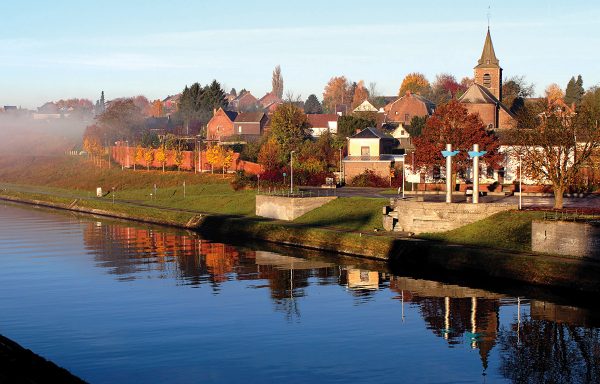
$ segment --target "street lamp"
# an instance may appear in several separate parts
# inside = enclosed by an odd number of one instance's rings
[[[293,194],[293,155],[295,152],[293,149],[290,154],[290,193]]]
[[[257,191],[259,195],[260,193],[260,174],[257,174]]]
[[[403,154],[402,157],[403,161],[402,162],[402,199],[406,198],[405,197],[405,186],[406,178],[405,166],[406,154]]]
[[[126,146],[127,156],[126,165],[127,163],[126,167],[128,168],[130,167],[129,158],[129,147],[128,140],[126,140]]]
[[[519,154],[519,210],[523,209],[522,208],[522,192],[523,194],[522,187],[522,154]]]

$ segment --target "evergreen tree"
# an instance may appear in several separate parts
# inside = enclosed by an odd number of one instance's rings
[[[567,105],[570,105],[575,102],[577,93],[575,76],[574,78],[574,75],[569,81],[565,90],[565,95],[564,100]]]
[[[323,113],[323,109],[321,104],[316,95],[312,94],[307,98],[307,99],[304,106],[304,109],[307,114],[319,114]]]
[[[101,91],[100,102],[101,113],[102,112],[106,111],[105,110],[106,105],[105,100],[104,91]]]
[[[235,97],[237,96],[236,90],[237,89],[233,88],[231,89],[229,94]]]
[[[576,94],[576,99],[575,101],[576,105],[580,105],[582,99],[584,94],[585,94],[585,90],[583,86],[583,82],[581,74],[580,76],[579,74],[575,84],[577,93]]]

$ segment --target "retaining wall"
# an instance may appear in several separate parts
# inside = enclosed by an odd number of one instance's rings
[[[424,202],[404,200],[396,198],[392,198],[390,207],[384,207],[383,225],[386,230],[391,231],[397,231],[410,232],[416,234],[428,232],[443,232],[458,228],[486,218],[496,213],[509,210],[518,209],[517,205],[508,204],[488,203],[473,204],[465,203]]]
[[[575,222],[539,220],[532,221],[532,251],[579,257],[586,257],[600,260],[600,224],[595,224]]]
[[[304,214],[317,208],[337,198],[336,196],[322,197],[288,197],[261,195],[256,195],[256,215],[269,218],[290,221],[296,219]]]

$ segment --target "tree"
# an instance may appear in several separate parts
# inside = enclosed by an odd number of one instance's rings
[[[413,117],[410,122],[410,125],[406,127],[406,129],[412,138],[419,137],[422,133],[422,131],[425,126],[428,119],[427,115],[423,116],[413,116]]]
[[[524,76],[514,76],[504,81],[502,87],[502,98],[501,102],[505,105],[508,106],[513,113],[518,113],[525,105],[525,99],[532,96],[534,93],[534,85],[526,82]]]
[[[189,135],[190,128],[197,129],[209,121],[213,114],[213,110],[221,108],[226,108],[228,104],[226,95],[221,86],[216,80],[212,80],[211,84],[203,87],[197,82],[193,84],[189,87],[186,85],[180,97],[178,113],[179,117],[183,120],[186,131]]]
[[[305,102],[304,107],[304,109],[305,113],[310,114],[320,114],[324,111],[323,110],[322,106],[316,95],[312,94],[311,95],[310,94]]]
[[[437,75],[436,74],[436,79],[432,86],[431,100],[438,105],[446,103],[452,99],[460,97],[466,89],[462,84],[458,83],[456,79],[453,75],[446,73],[442,73]]]
[[[408,92],[425,96],[426,98],[431,92],[431,86],[429,82],[423,74],[417,72],[413,72],[405,76],[400,87],[398,95],[401,97],[405,95]]]
[[[348,115],[339,117],[338,122],[338,126],[337,135],[341,137],[348,137],[354,135],[357,131],[362,130],[368,127],[375,127],[375,120],[362,117],[352,116]]]
[[[283,79],[281,73],[281,69],[280,65],[277,65],[274,70],[272,76],[272,93],[276,95],[280,100],[283,96]]]
[[[144,116],[139,108],[135,104],[133,99],[122,99],[118,100],[114,100],[106,110],[102,114],[98,116],[97,120],[103,134],[110,143],[118,140],[133,140],[137,134],[141,131],[144,121]]]
[[[581,75],[578,75],[577,81],[574,76],[570,79],[565,90],[564,102],[568,105],[575,104],[576,106],[580,105],[582,98],[585,92],[583,86],[583,81]]]
[[[154,159],[154,149],[150,147],[151,148],[144,148],[144,160],[146,164],[147,168],[147,171],[149,171],[149,168],[152,163]]]
[[[237,97],[237,93],[235,88],[233,88],[231,89],[229,94],[234,97]]]
[[[165,172],[165,166],[167,158],[164,144],[157,149],[155,153],[155,157],[156,161],[160,163],[162,167],[162,171]]]
[[[519,128],[508,132],[507,140],[513,145],[511,153],[515,156],[521,156],[523,173],[530,178],[543,182],[548,181],[552,184],[555,200],[555,208],[560,210],[563,206],[563,195],[567,188],[573,185],[581,168],[587,165],[588,160],[600,147],[600,132],[599,125],[600,115],[589,109],[583,108],[576,114],[558,112],[550,105],[548,110],[542,116],[521,114],[519,118]]]
[[[473,144],[479,144],[480,150],[487,151],[486,155],[481,158],[481,162],[492,167],[497,167],[503,157],[498,152],[499,144],[497,138],[490,132],[486,131],[485,127],[478,115],[474,114],[469,114],[466,108],[456,100],[452,100],[446,104],[438,107],[432,116],[428,118],[421,135],[412,140],[415,146],[415,166],[419,169],[430,171],[437,167],[445,165],[445,160],[440,151],[445,150],[446,144],[452,144],[454,150],[460,151],[453,159],[453,175],[461,174],[467,178],[466,171],[472,166],[472,162],[469,158],[467,152],[473,150]]]
[[[336,106],[350,104],[353,96],[353,91],[347,79],[343,75],[338,77],[332,77],[326,86],[323,93],[323,105],[325,110],[329,112],[335,112]]]
[[[271,121],[271,134],[276,141],[280,144],[285,156],[292,150],[298,149],[302,142],[309,137],[309,125],[305,113],[292,103],[285,103],[278,106],[273,114]]]
[[[233,160],[234,152],[230,149],[226,149],[222,146],[214,145],[209,147],[206,154],[207,158],[207,162],[211,165],[211,173],[214,172],[214,167],[222,167],[223,177],[224,177],[226,169],[228,169],[231,165]]]
[[[150,116],[155,117],[162,117],[163,115],[163,111],[162,102],[158,99],[153,101],[150,107],[150,113],[149,111]]]
[[[134,163],[134,171],[136,167],[136,164],[142,164],[144,161],[144,156],[145,152],[143,147],[141,145],[137,145],[135,150]]]
[[[554,83],[552,83],[546,88],[545,92],[548,103],[548,105],[554,105],[557,101],[561,101],[563,100],[565,95],[563,91],[558,84]]]
[[[369,93],[367,89],[365,88],[364,83],[362,80],[360,80],[354,90],[351,109],[355,109],[357,107],[363,102],[369,98]]]
[[[600,115],[600,86],[596,86],[591,88],[583,95],[581,106],[585,108],[590,111],[593,115],[598,116]]]
[[[266,143],[261,146],[258,156],[258,163],[262,165],[266,171],[270,171],[275,170],[279,168],[281,164],[280,159],[284,157],[281,148],[281,147],[275,138],[271,137]]]

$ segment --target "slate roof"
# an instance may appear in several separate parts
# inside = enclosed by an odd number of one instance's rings
[[[375,128],[372,127],[368,127],[357,133],[349,138],[366,138],[364,139],[373,138],[386,139],[390,139],[394,140],[393,136],[387,133]]]
[[[262,112],[242,112],[244,113],[239,113],[235,118],[235,122],[238,123],[259,123],[263,118],[265,114]]]
[[[238,113],[234,111],[224,110],[221,108],[227,117],[228,117],[231,122],[235,121],[238,115]]]
[[[488,29],[484,46],[481,57],[478,61],[478,65],[474,68],[495,68],[499,67],[499,61],[496,56],[491,38],[489,27]]]

